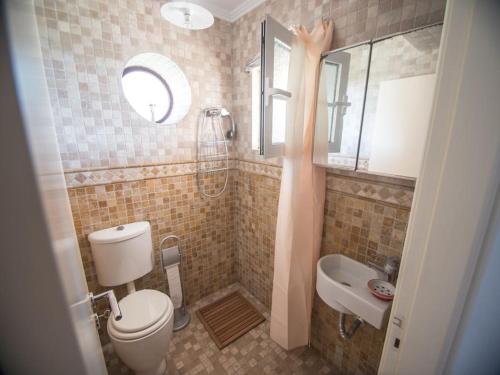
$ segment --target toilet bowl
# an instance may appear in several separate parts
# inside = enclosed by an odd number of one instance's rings
[[[122,316],[121,320],[116,320],[113,315],[108,319],[107,330],[115,351],[122,361],[132,370],[141,375],[163,375],[166,371],[166,357],[173,330],[174,310],[173,304],[168,296],[160,291],[148,289],[136,291],[134,281],[152,271],[154,263],[150,223],[143,221],[110,228],[91,233],[89,237],[98,280],[102,286],[110,286],[127,285],[128,295],[118,302]]]
[[[107,328],[109,336],[117,354],[126,365],[137,374],[146,375],[163,375],[166,371],[166,355],[173,328],[174,306],[167,295],[158,291],[145,289],[130,294],[123,298],[119,303],[123,318],[117,322],[112,316],[108,321]]]

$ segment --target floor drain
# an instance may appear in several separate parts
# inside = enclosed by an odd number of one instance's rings
[[[343,285],[350,287],[351,287],[351,284],[347,283],[348,282],[341,281],[340,283]]]

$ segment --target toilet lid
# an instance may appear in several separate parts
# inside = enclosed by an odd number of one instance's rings
[[[145,330],[157,322],[163,317],[172,313],[169,310],[174,308],[167,295],[156,290],[145,289],[129,294],[118,303],[122,313],[122,319],[118,321],[113,318],[110,319],[114,328],[118,331],[125,333],[131,333]]]

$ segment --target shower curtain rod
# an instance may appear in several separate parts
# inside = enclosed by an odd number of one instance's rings
[[[376,43],[402,35],[437,26],[443,25],[443,22],[438,22],[428,25],[422,26],[408,30],[395,33],[376,38],[371,39],[361,42],[347,46],[327,51],[322,54],[322,59],[331,54],[335,52],[339,52],[356,47],[363,45]]]

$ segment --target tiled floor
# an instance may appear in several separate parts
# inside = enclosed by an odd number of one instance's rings
[[[333,374],[332,370],[313,348],[303,348],[287,352],[269,338],[269,311],[249,293],[237,283],[233,285],[200,300],[189,308],[191,312],[192,320],[187,328],[175,333],[169,348],[168,359],[168,375],[201,374],[212,374],[216,375],[235,374],[312,374],[316,375],[327,374]],[[223,349],[219,350],[195,314],[196,310],[235,290],[239,290],[266,317],[266,321]],[[118,360],[112,360],[109,370],[111,374],[123,374],[128,372]]]

